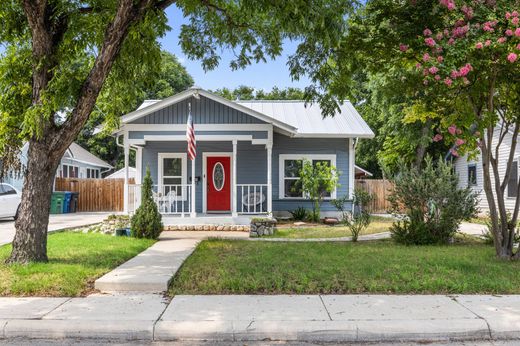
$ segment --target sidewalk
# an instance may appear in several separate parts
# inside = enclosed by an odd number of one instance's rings
[[[63,339],[71,338],[117,340],[176,341],[204,340],[213,341],[241,341],[280,340],[302,342],[371,342],[475,340],[520,339],[520,296],[461,295],[457,296],[429,295],[408,296],[386,295],[310,295],[290,296],[286,295],[266,296],[176,296],[170,303],[162,295],[146,294],[127,294],[123,295],[94,295],[84,298],[0,298],[0,339],[21,338]]]
[[[48,232],[51,232],[64,229],[80,227],[102,222],[107,216],[114,213],[106,212],[83,212],[79,213],[61,214],[50,215],[48,228]],[[11,243],[14,238],[15,230],[14,221],[10,220],[0,219],[0,246]]]

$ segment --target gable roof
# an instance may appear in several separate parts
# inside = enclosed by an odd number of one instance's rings
[[[188,98],[202,96],[220,103],[271,124],[294,137],[328,137],[345,138],[350,137],[373,138],[374,134],[370,128],[350,102],[346,102],[340,105],[340,112],[336,113],[334,117],[323,117],[319,104],[307,104],[303,101],[279,100],[263,100],[231,101],[222,97],[196,87],[192,88],[163,100],[145,100],[141,106],[135,111],[124,115],[122,119],[123,124],[131,122]]]
[[[74,141],[67,150],[71,159],[78,162],[89,164],[101,167],[110,168],[114,167],[96,156],[85,149],[76,143]]]

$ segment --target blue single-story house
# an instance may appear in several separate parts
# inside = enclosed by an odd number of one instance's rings
[[[360,138],[372,138],[374,134],[350,102],[345,102],[335,116],[324,118],[318,104],[307,105],[302,101],[231,101],[199,88],[194,87],[166,99],[145,101],[137,110],[123,116],[120,128],[116,131],[117,143],[125,149],[125,167],[128,167],[130,149],[136,151],[136,184],[125,186],[125,210],[131,214],[140,204],[140,185],[148,167],[154,184],[154,197],[162,214],[197,217],[215,213],[236,216],[242,214],[265,214],[277,216],[284,215],[300,206],[311,209],[311,203],[301,192],[294,188],[303,159],[328,162],[340,171],[340,186],[323,202],[322,211],[325,216],[337,212],[328,200],[347,195],[352,196],[355,173],[355,145]],[[193,163],[188,157],[187,148],[186,125],[190,108],[194,124],[197,156]]]
[[[57,177],[72,178],[101,179],[103,173],[113,169],[113,167],[109,164],[88,151],[76,143],[72,143],[63,156],[56,173]],[[18,189],[22,191],[24,177],[20,174],[15,174],[14,172],[10,172],[3,180]],[[25,166],[27,162],[28,143],[27,143],[21,148],[20,159],[23,166]]]

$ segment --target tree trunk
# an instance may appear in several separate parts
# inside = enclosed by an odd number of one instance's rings
[[[15,223],[16,232],[12,246],[13,246],[12,253],[6,262],[11,263],[47,262],[47,233],[49,217],[50,203],[54,177],[61,156],[56,155],[59,153],[50,153],[45,144],[30,140],[28,154],[28,164],[25,176],[21,203],[18,217]]]
[[[419,170],[421,169],[425,154],[429,144],[430,133],[431,129],[431,120],[429,120],[424,123],[422,128],[421,131],[421,137],[418,145],[416,148],[416,152],[414,164],[414,167]]]

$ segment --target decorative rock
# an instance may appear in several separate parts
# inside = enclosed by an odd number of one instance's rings
[[[216,230],[219,231],[223,231],[224,230],[224,226],[220,225],[218,226],[217,226]]]
[[[339,223],[339,220],[337,218],[331,217],[327,217],[325,218],[324,218],[323,222],[325,223],[323,224],[331,225],[335,225]]]
[[[266,236],[273,235],[276,224],[276,219],[267,219],[269,218],[264,219],[256,218],[251,220],[251,223],[249,227],[244,227],[245,230],[249,229],[250,237],[260,237],[266,235]]]

